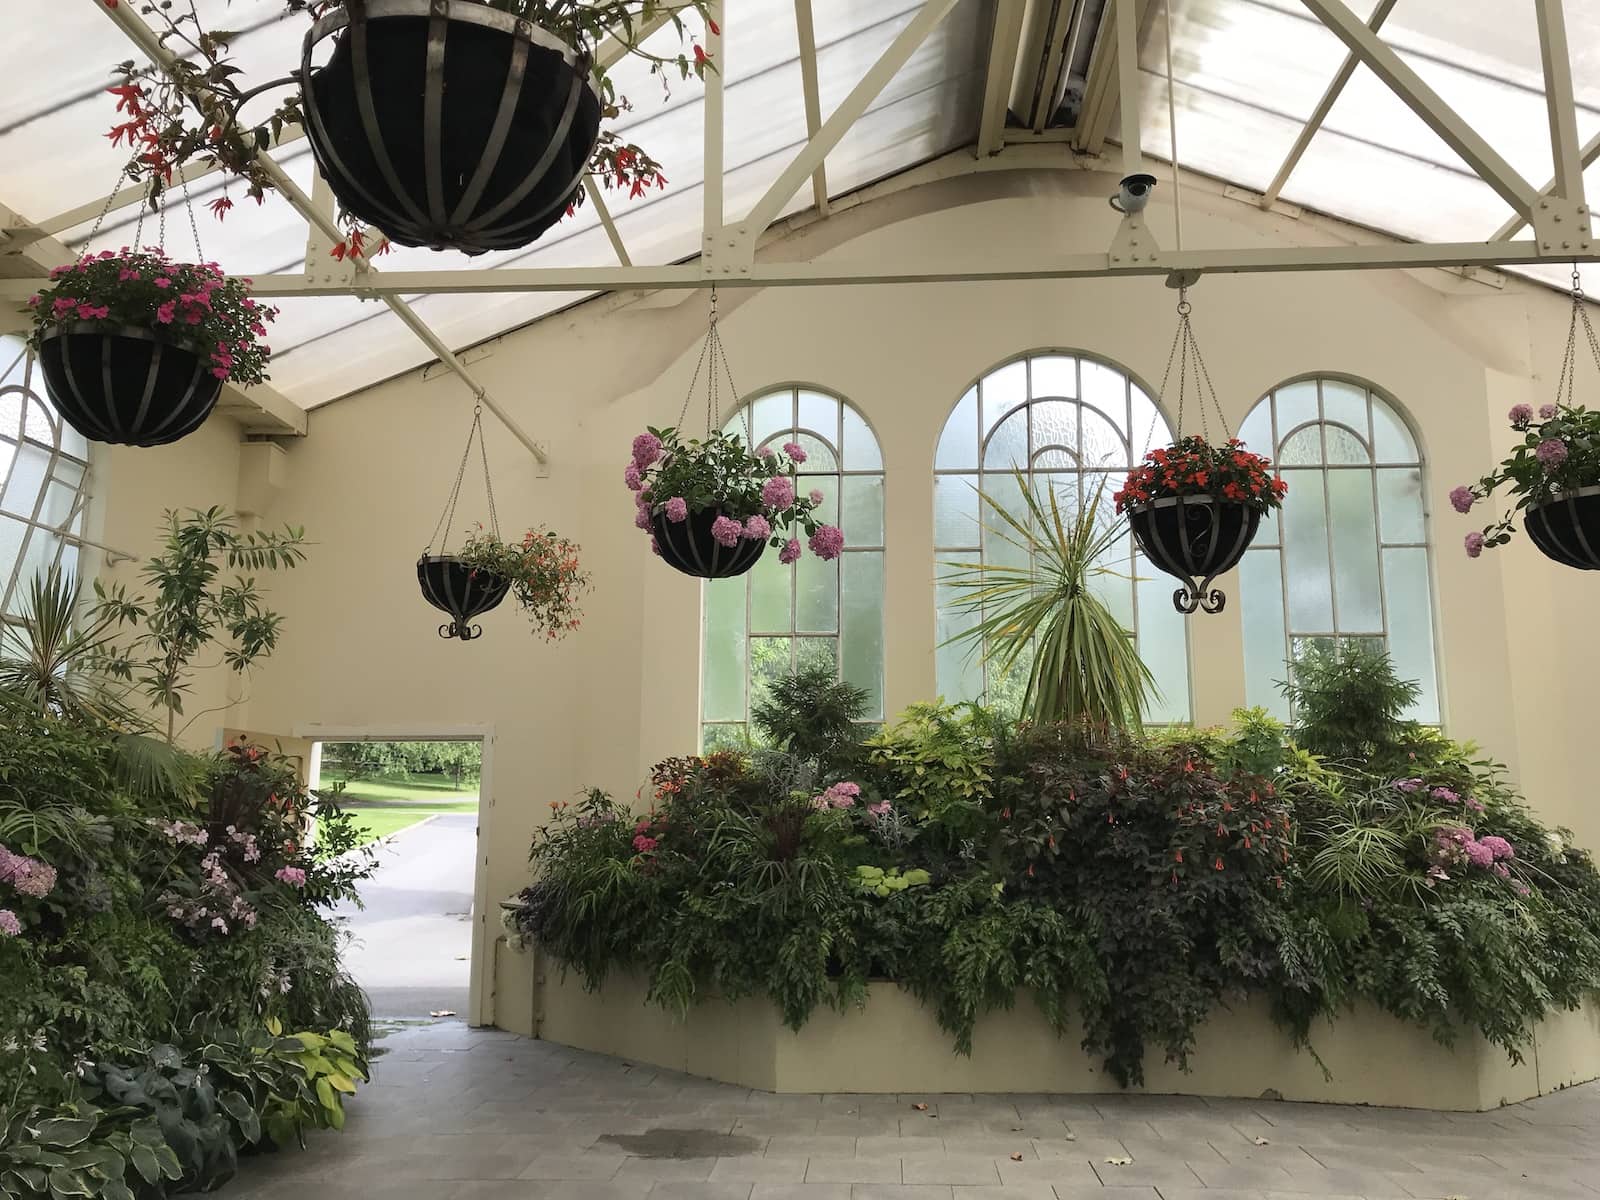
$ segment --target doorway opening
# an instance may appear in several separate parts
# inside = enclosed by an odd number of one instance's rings
[[[460,1018],[474,1024],[486,1023],[477,966],[484,958],[483,862],[477,848],[487,806],[490,738],[483,731],[419,732],[318,731],[313,733],[312,788],[325,792],[339,790],[339,803],[355,817],[376,857],[376,872],[360,886],[360,904],[347,904],[338,911],[351,933],[342,953],[344,967],[366,992],[376,1019],[401,1020]]]

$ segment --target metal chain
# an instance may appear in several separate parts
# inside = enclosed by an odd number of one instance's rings
[[[184,205],[188,216],[196,254],[195,262],[199,264],[204,262],[205,258],[201,243],[192,199],[187,181],[180,172],[180,179],[184,197]],[[224,194],[226,189],[224,184]]]
[[[1585,297],[1578,268],[1574,265],[1572,276],[1572,312],[1561,372],[1557,387],[1557,402],[1572,408],[1575,395],[1575,387],[1577,368],[1578,328],[1581,321],[1597,370],[1600,370],[1600,341],[1588,315]]]
[[[1174,438],[1183,438],[1186,409],[1186,395],[1189,384],[1191,357],[1193,361],[1194,381],[1199,407],[1203,438],[1210,443],[1208,408],[1216,414],[1223,434],[1231,438],[1231,429],[1219,401],[1192,327],[1192,305],[1187,298],[1187,287],[1181,287],[1177,309],[1179,319],[1159,390],[1159,397],[1166,400],[1174,363],[1178,366],[1178,392]],[[1160,412],[1154,413],[1145,440],[1147,445],[1153,436]]]
[[[429,553],[437,545],[441,553],[445,550],[449,529],[453,524],[460,493],[474,440],[478,441],[485,482],[491,530],[496,538],[500,537],[497,512],[487,458],[486,441],[483,434],[481,417],[482,409],[482,391],[476,397],[472,420],[462,458],[443,513],[427,546]]]
[[[119,186],[114,186],[108,194],[106,201],[84,240],[85,245],[91,241],[99,231],[110,212],[119,190]],[[136,153],[118,175],[119,182],[128,177],[128,172],[139,159]],[[144,206],[141,201],[141,221]],[[137,240],[133,249],[138,249]]]
[[[710,437],[716,430],[717,418],[720,412],[721,377],[725,376],[728,390],[743,419],[746,443],[751,441],[750,414],[739,405],[739,396],[719,331],[718,300],[716,290],[711,288],[708,330],[678,419],[678,427],[681,431],[700,381],[702,371],[706,371],[706,434]]]

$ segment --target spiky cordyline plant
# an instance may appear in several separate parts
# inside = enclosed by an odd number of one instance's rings
[[[1133,638],[1090,586],[1095,577],[1119,574],[1102,561],[1127,532],[1121,525],[1101,518],[1102,488],[1088,497],[1075,514],[1063,515],[1053,487],[1047,505],[1035,493],[1029,479],[1019,471],[1015,477],[1027,511],[1016,515],[979,489],[979,495],[998,520],[988,531],[1025,555],[1029,566],[945,562],[951,573],[940,580],[957,594],[956,611],[980,617],[979,623],[952,638],[950,642],[970,641],[1002,675],[1033,652],[1022,710],[1024,716],[1039,723],[1066,721],[1119,730],[1140,730],[1147,700],[1157,691],[1153,675],[1139,657]]]

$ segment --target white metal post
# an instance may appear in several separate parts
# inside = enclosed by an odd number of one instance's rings
[[[815,137],[821,126],[820,92],[814,17],[811,0],[795,0],[796,29],[808,138]],[[820,215],[827,216],[829,211],[829,198],[824,162],[812,175],[814,203]]]
[[[1007,114],[1022,40],[1026,0],[997,0],[985,82],[985,93],[977,149],[978,157],[995,154],[1003,147]]]
[[[1506,241],[1512,238],[1528,224],[1527,218],[1522,216],[1510,218],[1493,236],[1490,241]],[[1596,134],[1583,148],[1580,155],[1581,166],[1586,169],[1600,159],[1600,134]],[[1556,186],[1556,180],[1552,179],[1541,191],[1541,197],[1552,195]]]
[[[1123,169],[1124,177],[1144,173],[1141,140],[1141,110],[1139,92],[1138,39],[1138,14],[1133,0],[1112,0],[1116,8],[1118,63]]]
[[[1553,197],[1581,206],[1584,202],[1584,185],[1576,122],[1576,109],[1570,58],[1562,0],[1535,0],[1542,59],[1554,168]]]
[[[704,81],[703,248],[711,261],[717,257],[714,239],[720,239],[725,224],[723,184],[724,180],[725,82],[727,67],[725,60],[725,38],[723,34],[724,6],[722,0],[708,0],[710,18],[706,32],[707,52],[711,62]]]

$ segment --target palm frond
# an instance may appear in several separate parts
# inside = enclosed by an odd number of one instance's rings
[[[1140,729],[1147,700],[1156,692],[1154,677],[1138,655],[1132,636],[1093,590],[1091,581],[1102,575],[1121,575],[1103,561],[1128,531],[1117,522],[1102,519],[1102,486],[1073,514],[1063,515],[1055,489],[1048,489],[1048,504],[1041,500],[1020,470],[1015,475],[1025,510],[1015,514],[979,488],[979,496],[998,522],[987,527],[990,534],[1026,555],[1028,566],[948,562],[940,583],[955,593],[954,610],[978,620],[945,643],[970,641],[991,668],[1004,675],[1032,654],[1022,712],[1036,722],[1083,721],[1116,729]]]

